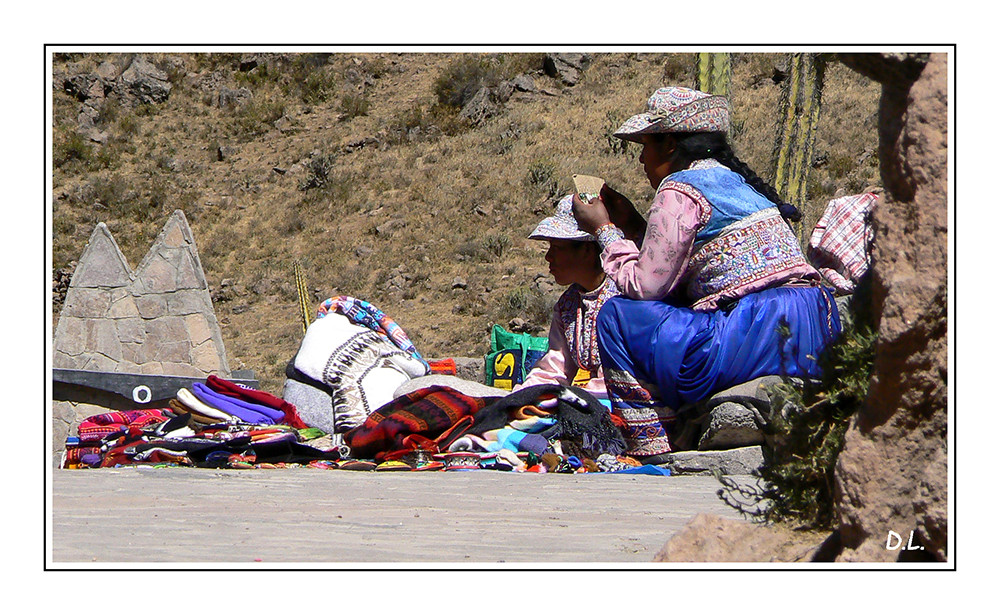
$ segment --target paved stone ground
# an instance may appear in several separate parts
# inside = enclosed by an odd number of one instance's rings
[[[307,469],[258,470],[132,467],[94,470],[52,470],[51,563],[52,568],[130,563],[186,563],[199,566],[305,563],[311,565],[465,563],[481,567],[483,563],[649,563],[668,539],[700,511],[737,519],[741,516],[715,496],[720,484],[711,476],[579,475],[546,475],[494,472],[381,473]]]

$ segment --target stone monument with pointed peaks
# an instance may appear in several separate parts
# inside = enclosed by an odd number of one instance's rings
[[[53,351],[53,369],[100,373],[141,374],[206,378],[211,373],[228,379],[231,375],[219,326],[191,230],[182,211],[176,210],[169,218],[148,252],[135,270],[131,270],[116,241],[104,223],[98,223],[83,251],[71,280],[55,331]],[[136,406],[93,390],[84,394],[77,390],[69,400],[57,400],[54,405],[54,443],[57,451],[61,448],[72,425],[89,415]]]

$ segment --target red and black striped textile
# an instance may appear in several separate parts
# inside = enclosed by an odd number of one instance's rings
[[[408,443],[425,438],[431,440],[438,438],[460,423],[471,422],[471,417],[486,405],[486,399],[467,396],[449,387],[434,385],[403,395],[369,415],[365,422],[345,434],[344,440],[351,448],[352,456],[356,458],[381,460],[390,452],[411,448]]]

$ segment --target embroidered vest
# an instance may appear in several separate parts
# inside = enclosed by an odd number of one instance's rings
[[[589,371],[591,375],[595,375],[601,364],[598,349],[596,330],[596,321],[598,313],[605,302],[621,292],[611,278],[607,278],[599,289],[596,297],[588,307],[584,304],[582,288],[575,284],[561,296],[554,309],[560,316],[560,320],[569,346],[570,352],[578,367]]]
[[[700,205],[702,211],[700,228],[696,234],[693,254],[688,264],[681,286],[694,307],[725,297],[738,298],[746,294],[747,287],[758,280],[807,264],[795,234],[781,216],[775,204],[751,187],[741,176],[715,161],[702,161],[691,169],[670,174],[659,188],[670,188],[683,192]]]

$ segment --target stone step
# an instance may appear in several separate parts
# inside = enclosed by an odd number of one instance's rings
[[[763,464],[764,460],[761,446],[757,445],[724,450],[708,451],[683,451],[670,454],[670,460],[665,464],[661,464],[675,474],[712,474],[717,470],[726,475],[749,475],[755,470],[759,470]]]

